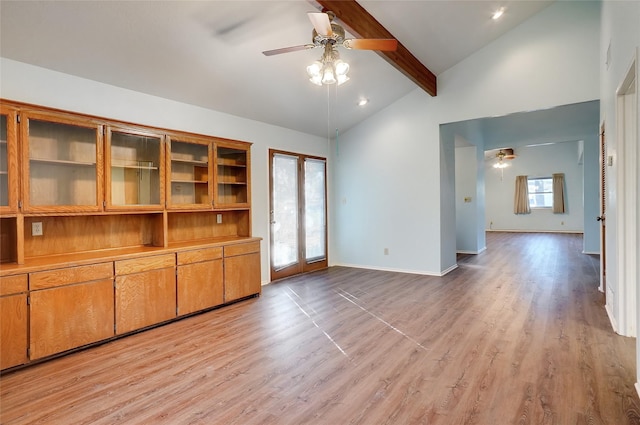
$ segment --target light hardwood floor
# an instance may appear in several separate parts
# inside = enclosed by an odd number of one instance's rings
[[[640,424],[640,403],[635,391],[635,340],[616,335],[609,325],[598,288],[598,258],[581,254],[582,238],[577,235],[488,233],[488,250],[477,256],[460,256],[459,268],[443,278],[337,267],[265,286],[263,296],[1,376],[0,423],[5,424],[356,424],[468,424],[491,425],[514,424]]]

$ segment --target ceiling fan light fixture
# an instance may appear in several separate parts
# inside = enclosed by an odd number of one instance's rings
[[[345,62],[340,59],[339,59],[334,62],[335,67],[335,71],[338,76],[342,76],[340,75],[346,76],[349,70],[349,64]]]
[[[323,68],[322,71],[322,84],[328,85],[333,84],[337,82],[335,70],[333,66],[333,63],[325,63]]]
[[[309,81],[315,85],[322,86],[322,72],[323,64],[318,61],[314,61],[311,65],[307,66],[306,70],[309,77]]]
[[[315,61],[306,68],[309,77],[312,77],[321,75],[322,65],[322,63],[318,61]]]
[[[325,46],[325,51],[319,61],[316,61],[307,67],[306,69],[312,83],[318,85],[327,85],[336,84],[340,85],[349,80],[347,74],[349,70],[349,65],[340,59],[340,55],[330,43]]]
[[[337,84],[340,85],[341,85],[350,79],[347,75],[338,75],[337,78]]]
[[[312,83],[319,86],[322,86],[322,79],[320,75],[315,76],[311,77],[310,76],[309,81]]]

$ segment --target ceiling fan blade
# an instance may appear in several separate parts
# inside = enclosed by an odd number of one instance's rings
[[[308,15],[309,18],[316,31],[319,35],[328,36],[330,37],[333,33],[329,17],[326,13],[314,12],[309,12]]]
[[[297,51],[310,49],[316,47],[314,44],[307,44],[303,45],[289,47],[265,51],[261,52],[266,56],[270,56]]]
[[[343,46],[350,49],[368,50],[389,51],[396,51],[398,43],[396,39],[347,39],[343,41]]]

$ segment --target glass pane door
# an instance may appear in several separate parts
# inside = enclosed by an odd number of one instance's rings
[[[26,113],[22,117],[22,133],[24,178],[23,182],[24,210],[37,212],[54,211],[74,212],[85,211],[97,211],[102,209],[102,126],[89,122],[72,122],[63,116]]]
[[[272,160],[272,204],[271,217],[272,239],[272,267],[276,272],[298,264],[299,260],[298,229],[299,218],[298,213],[298,158],[287,155],[275,154]]]
[[[163,200],[161,188],[161,174],[162,142],[161,138],[147,135],[113,131],[109,133],[110,165],[110,191],[109,206],[131,206],[138,207],[161,206]]]
[[[326,220],[325,213],[326,211],[325,198],[326,187],[325,182],[325,161],[311,158],[306,158],[304,163],[305,191],[304,189],[305,205],[305,258],[307,262],[312,262],[326,259]]]
[[[9,201],[8,194],[9,192],[9,182],[8,159],[8,148],[7,125],[7,116],[3,114],[0,117],[0,207],[9,207]]]
[[[324,159],[286,152],[277,152],[272,150],[270,152],[271,162],[270,172],[271,184],[271,279],[274,280],[300,273],[327,267],[326,190],[326,164]]]

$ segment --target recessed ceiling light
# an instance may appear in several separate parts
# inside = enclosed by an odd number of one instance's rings
[[[494,20],[496,20],[503,16],[505,9],[504,7],[501,7],[493,13],[492,18]]]
[[[368,99],[364,98],[363,98],[358,101],[358,106],[362,106],[366,105],[369,101]]]

